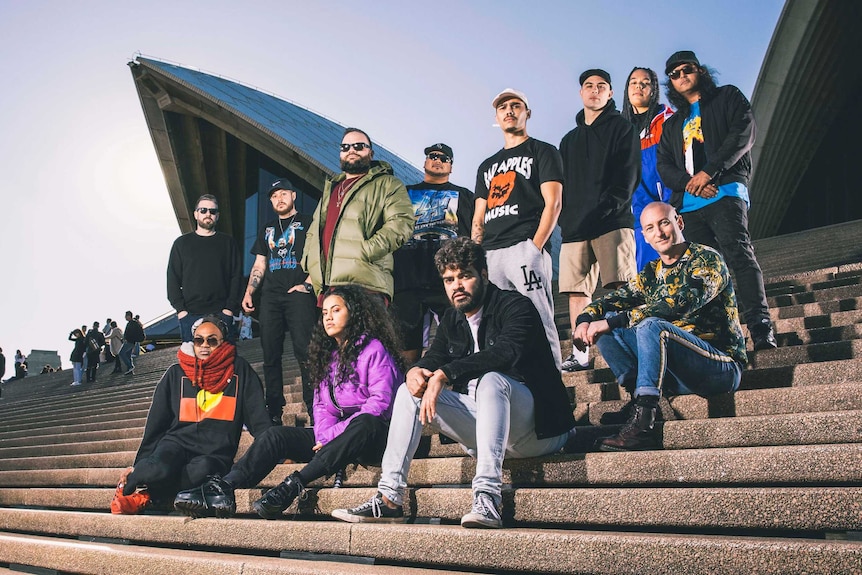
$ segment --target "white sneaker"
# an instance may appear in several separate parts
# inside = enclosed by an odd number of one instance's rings
[[[72,381],[71,386],[78,386],[82,385],[82,382],[73,382]]]
[[[575,358],[574,354],[570,354],[561,364],[561,370],[565,372],[573,372],[591,369],[589,364],[583,365]]]
[[[498,529],[502,527],[502,520],[499,509],[491,495],[485,492],[478,492],[474,494],[474,499],[471,512],[462,517],[461,522],[462,527],[469,528],[489,528]]]

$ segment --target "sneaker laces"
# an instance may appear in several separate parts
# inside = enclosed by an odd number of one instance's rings
[[[484,492],[480,492],[475,495],[472,512],[487,517],[501,518],[492,497],[488,494]]]
[[[359,515],[364,513],[368,510],[371,509],[373,517],[378,518],[383,516],[382,506],[385,504],[380,496],[374,496],[368,501],[350,510],[350,513]]]

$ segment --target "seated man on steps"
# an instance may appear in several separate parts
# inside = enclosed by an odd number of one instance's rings
[[[628,420],[618,435],[600,440],[597,447],[603,451],[649,450],[661,448],[656,422],[660,394],[695,394],[707,396],[734,391],[739,387],[742,369],[747,361],[744,338],[739,321],[736,300],[728,268],[720,254],[707,246],[686,242],[682,232],[684,227],[682,218],[670,204],[654,201],[643,210],[640,220],[644,236],[661,257],[648,263],[634,280],[590,304],[577,319],[572,342],[581,347],[596,344],[620,384],[632,394],[633,399],[624,410],[629,412]],[[619,312],[608,317],[609,312]]]
[[[500,513],[503,457],[533,457],[554,453],[564,446],[574,425],[571,405],[536,308],[528,298],[514,291],[501,290],[489,282],[484,249],[469,239],[460,237],[447,241],[434,257],[449,301],[454,305],[445,313],[430,349],[407,374],[406,382],[397,390],[377,494],[371,500],[352,509],[337,509],[331,515],[347,522],[404,522],[404,492],[410,464],[421,438],[423,424],[459,442],[476,461],[472,511],[461,519],[462,526],[496,528],[503,526]]]

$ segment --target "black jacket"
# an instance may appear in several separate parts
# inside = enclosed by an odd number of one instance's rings
[[[640,181],[641,171],[641,153],[639,136],[633,124],[622,117],[611,99],[603,112],[589,126],[585,122],[584,111],[579,112],[576,119],[577,126],[562,138],[560,149],[564,167],[563,206],[559,221],[564,242],[591,240],[616,229],[633,228],[634,222],[631,206],[632,196]]]
[[[732,85],[726,85],[719,88],[713,96],[700,99],[700,110],[705,152],[707,164],[701,169],[713,178],[713,182],[719,185],[736,182],[749,186],[752,167],[750,151],[755,141],[756,126],[750,104],[738,88]],[[685,171],[682,128],[689,115],[681,110],[665,122],[657,153],[657,165],[662,181],[673,190],[670,203],[677,208],[681,208],[686,185],[692,176]]]
[[[456,392],[465,393],[469,381],[490,372],[498,372],[524,382],[533,395],[536,429],[538,438],[552,437],[569,431],[575,423],[569,398],[556,365],[538,313],[530,300],[517,292],[501,290],[489,282],[483,304],[482,319],[478,332],[480,352],[473,353],[474,343],[466,316],[453,308],[447,310],[437,330],[434,341],[426,354],[416,365],[432,371],[442,369]]]

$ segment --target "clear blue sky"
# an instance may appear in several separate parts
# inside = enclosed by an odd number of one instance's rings
[[[533,112],[528,128],[530,135],[557,145],[582,107],[576,85],[579,72],[598,66],[611,72],[619,105],[626,75],[635,64],[661,70],[666,57],[678,49],[693,49],[703,62],[719,70],[719,82],[735,84],[750,98],[784,0],[721,0],[633,2],[442,0],[432,2],[258,1],[48,1],[0,0],[0,270],[0,344],[7,358],[7,378],[16,348],[59,350],[65,367],[70,367],[68,333],[74,327],[111,317],[121,321],[126,308],[134,310],[146,322],[170,310],[165,293],[165,269],[170,246],[179,231],[127,64],[136,52],[200,69],[258,87],[344,123],[366,129],[373,139],[421,167],[423,147],[441,140],[455,148],[454,182],[473,188],[477,164],[503,145],[499,129],[493,127],[492,97],[503,88],[514,87],[527,93]]]

